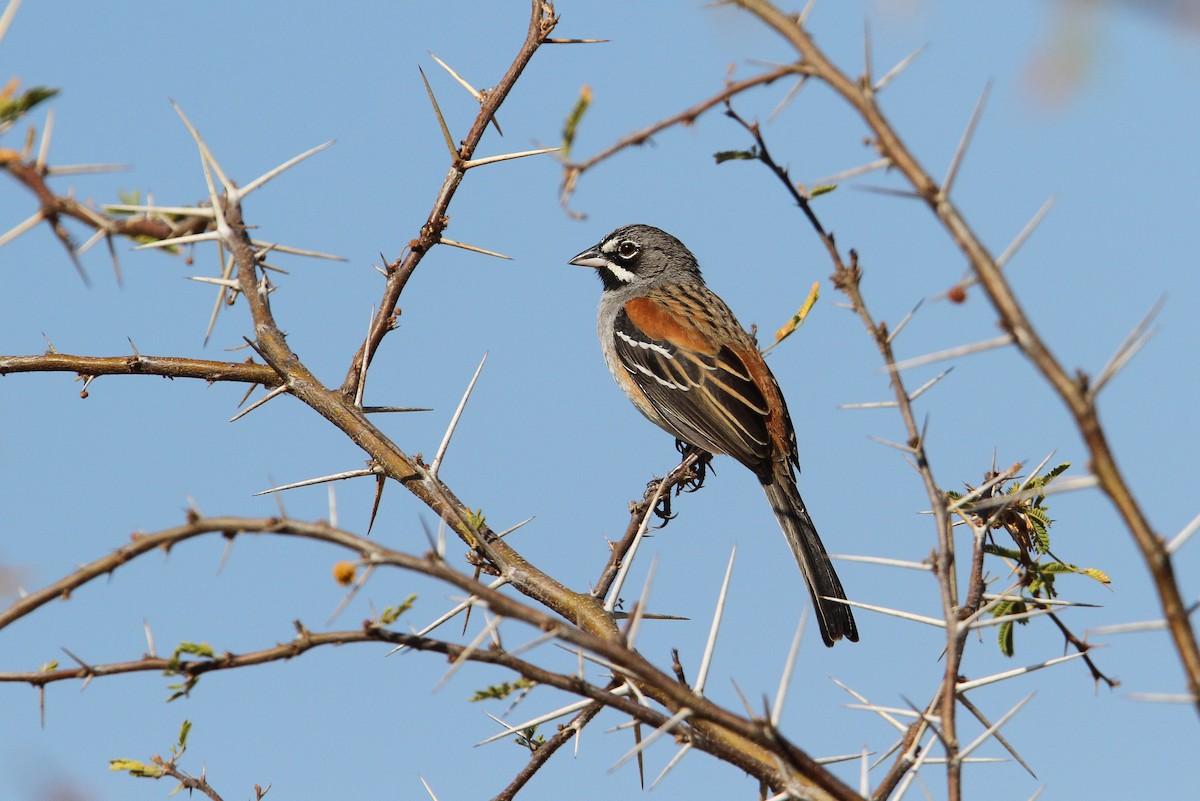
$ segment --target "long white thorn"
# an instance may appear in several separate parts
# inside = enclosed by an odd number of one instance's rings
[[[978,511],[1006,505],[1012,503],[1018,503],[1027,499],[1095,488],[1099,485],[1099,479],[1094,474],[1074,477],[1060,478],[1045,486],[1027,489],[1009,496],[992,498],[981,501],[975,506]]]
[[[484,640],[492,636],[495,630],[504,619],[501,615],[496,615],[490,619],[479,633],[456,658],[449,669],[434,686],[433,691],[435,692],[445,685],[461,666],[467,662],[472,654],[476,652]]]
[[[1006,334],[997,338],[955,347],[894,363],[896,371],[901,371],[947,359],[960,357],[997,348],[1005,347],[1013,343],[1013,336]]]
[[[1036,693],[1030,693],[982,733],[972,742],[960,751],[959,758],[964,760],[968,756],[988,739],[998,732],[1000,728],[1033,698]]]
[[[845,180],[877,170],[886,168],[891,165],[891,160],[887,158],[881,158],[871,162],[844,170],[840,172],[820,178],[811,182],[809,186],[825,186],[833,184],[838,184]]]
[[[240,197],[244,198],[277,176],[299,163],[334,144],[334,140],[329,140],[302,153],[288,160],[250,182],[240,189]]]
[[[347,262],[347,258],[331,254],[294,247],[276,243],[266,242],[258,240],[252,240],[252,244],[256,247],[270,251],[271,250],[282,253],[339,262]]]
[[[900,610],[854,601],[842,601],[845,605],[894,616],[903,619],[921,623],[939,628],[945,628],[945,622],[941,619],[907,612]]]
[[[1166,549],[1168,553],[1173,555],[1176,552],[1200,529],[1200,515],[1197,515],[1184,529],[1169,542]]]
[[[680,723],[688,718],[693,713],[690,708],[684,707],[674,714],[661,726],[640,742],[609,768],[609,772],[613,772],[643,751],[651,744],[665,734],[670,732]]]
[[[493,251],[453,240],[448,239],[443,236],[439,238],[438,243],[478,253],[495,257],[506,260],[512,260],[512,257]]]
[[[1028,238],[1038,226],[1054,204],[1057,196],[1051,195],[1038,211],[999,256],[995,261],[997,268],[1003,268],[1022,246]]]
[[[924,297],[913,306],[913,307],[889,333],[887,340],[890,345],[903,329],[904,329],[924,303]]]
[[[85,253],[99,241],[110,233],[105,227],[100,227],[81,245],[76,250],[76,254],[81,255]]]
[[[185,276],[189,280],[224,287],[229,289],[238,290],[240,286],[237,281],[230,279],[207,276]]]
[[[217,293],[215,302],[205,334],[203,344],[206,345],[210,339],[221,309],[225,304],[228,296],[224,288],[220,288]],[[224,248],[221,244],[219,251],[222,263],[222,280],[231,280],[232,275],[235,264],[231,254],[228,258],[224,257]]]
[[[436,478],[448,446],[471,394],[489,355],[485,352],[454,413],[432,463],[429,472],[432,477]]]
[[[629,649],[634,649],[641,622],[645,616],[645,611],[657,566],[657,556],[652,560],[647,572],[641,596],[630,619],[626,636],[626,644]]]
[[[14,240],[22,234],[40,224],[45,218],[40,210],[11,229],[0,237],[0,247]]]
[[[1151,325],[1166,301],[1163,295],[1125,339],[1112,357],[1089,387],[1089,393],[1094,399],[1103,388],[1141,349],[1157,331]]]
[[[3,40],[21,3],[21,0],[10,0],[3,13],[0,17],[0,41]]]
[[[231,204],[237,202],[236,188],[226,175],[200,135],[178,104],[171,100],[172,105],[192,136],[200,151],[203,166],[208,184],[211,204],[217,212],[218,227],[225,221],[219,211],[220,207],[216,190],[209,172],[210,167],[217,177]]]
[[[686,742],[680,749],[671,759],[656,778],[653,781],[648,789],[653,790],[680,761],[689,752],[693,746],[691,742]]]
[[[1145,693],[1130,693],[1127,697],[1131,700],[1136,701],[1158,703],[1181,704],[1194,704],[1196,701],[1195,695],[1187,694]]]
[[[928,47],[928,42],[919,47],[899,62],[873,85],[874,90],[877,94],[896,78],[922,54]]]
[[[434,110],[447,147],[453,160],[457,161],[460,157],[458,150],[455,146],[453,139],[431,86],[423,70],[418,66],[419,70],[430,100]]]
[[[889,408],[898,408],[898,401],[891,400],[889,401],[881,401],[840,404],[835,408],[842,410],[884,409]]]
[[[703,695],[704,689],[709,673],[717,639],[721,624],[737,550],[736,545],[732,549],[714,613],[708,638],[693,689],[699,695]]]
[[[560,151],[562,147],[552,147],[505,154],[469,160],[461,163],[462,169],[469,169],[493,163],[522,158]]]
[[[271,390],[261,398],[234,415],[228,422],[232,423],[243,417],[281,394],[288,392],[288,385],[281,385]]]
[[[976,688],[1033,672],[1051,666],[1076,659],[1084,655],[1084,652],[1077,652],[1072,654],[1019,668],[994,674],[979,679],[957,683],[954,691],[960,694]]]
[[[44,170],[47,162],[54,122],[54,109],[50,108],[47,112],[44,124],[38,152],[35,163],[35,168],[39,173]]]
[[[107,212],[153,215],[191,217],[214,219],[216,214],[210,206],[165,206],[145,204],[103,204],[102,208]]]
[[[948,197],[950,193],[963,159],[973,137],[977,125],[991,89],[990,79],[986,84],[975,107],[968,124],[963,134],[941,186],[940,194],[944,197]]]
[[[830,558],[845,561],[885,566],[924,571],[933,571],[933,566],[926,562],[918,562],[889,558],[858,555],[839,554],[841,555],[830,555]]]
[[[948,375],[954,368],[950,367],[931,379],[908,395],[909,402],[916,400],[921,395]]]
[[[220,241],[222,238],[218,232],[214,231],[205,232],[158,240],[151,242],[139,244],[132,249],[137,250],[141,250],[170,247],[180,245],[209,241]]]
[[[793,637],[783,669],[770,717],[770,721],[773,726],[778,727],[794,670],[800,645],[805,631],[807,619],[807,608],[802,614]]]
[[[433,53],[429,52],[430,57],[437,63],[474,98],[479,102],[483,102],[483,97],[479,91],[461,77],[450,67],[443,61]]]
[[[325,483],[378,474],[380,470],[376,468],[367,468],[343,472],[309,479],[285,485],[274,487],[270,489],[254,493],[252,497],[256,497],[268,494],[280,492],[297,488]]]
[[[639,547],[649,527],[649,521],[664,491],[664,484],[660,481],[658,487],[648,503],[647,510],[643,517],[633,541],[622,562],[613,581],[604,604],[604,610],[609,613],[613,613],[619,600],[621,591]]]
[[[516,725],[503,724],[507,727],[504,731],[487,738],[476,744],[477,747],[499,740],[527,729],[535,727],[555,719],[580,711],[595,702],[590,699],[583,699]],[[612,695],[623,696],[628,695],[631,691],[628,684],[611,691]]]
[[[426,780],[422,776],[418,775],[418,777],[425,788],[427,792],[433,801],[440,801]]]
[[[415,632],[412,636],[423,637],[475,604],[479,599],[477,595],[472,595],[458,603],[448,611],[420,630]],[[487,585],[489,589],[496,589],[508,583],[509,579],[504,577],[495,579]],[[405,649],[407,645],[402,644],[391,650],[386,657]]]
[[[93,164],[59,165],[45,167],[46,176],[56,176],[121,172],[132,170],[132,165],[113,163],[97,163]]]

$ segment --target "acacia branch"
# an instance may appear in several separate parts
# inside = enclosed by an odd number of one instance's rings
[[[182,217],[170,222],[163,219],[109,215],[82,204],[70,196],[58,196],[46,182],[48,168],[31,159],[22,159],[14,151],[9,151],[9,158],[0,158],[0,166],[37,198],[41,218],[49,224],[61,239],[65,230],[59,226],[60,218],[69,218],[94,231],[104,231],[107,236],[122,236],[134,241],[161,240],[188,234],[200,233],[208,228],[211,218],[202,215]],[[73,243],[65,240],[64,244],[71,248],[74,258]]]
[[[860,318],[883,360],[907,436],[906,449],[922,480],[936,526],[938,545],[935,555],[935,572],[941,592],[947,638],[943,678],[930,709],[940,701],[941,737],[947,752],[952,800],[961,797],[960,764],[957,759],[956,708],[956,687],[968,630],[955,624],[965,615],[958,602],[956,552],[949,515],[944,496],[933,475],[921,430],[912,407],[912,398],[900,375],[892,346],[892,336],[886,323],[875,321],[861,292],[862,271],[855,251],[850,249],[848,265],[842,258],[834,237],[820,222],[806,197],[791,179],[786,169],[774,160],[757,124],[746,121],[729,106],[726,113],[754,137],[756,159],[765,165],[782,184],[804,214],[827,250],[834,265],[833,283],[848,299],[855,314]],[[875,798],[885,798],[908,767],[902,750],[888,777],[892,780],[876,791]]]
[[[565,623],[561,619],[491,588],[434,557],[420,557],[395,550],[327,524],[275,518],[203,517],[192,515],[184,525],[150,534],[136,535],[130,543],[86,565],[49,586],[24,597],[0,613],[0,630],[54,599],[67,598],[77,588],[145,554],[214,532],[230,538],[242,534],[301,537],[351,550],[369,565],[389,565],[431,576],[477,597],[480,603],[502,617],[521,621],[600,657],[616,666],[623,680],[636,681],[644,694],[674,712],[685,707],[693,711],[687,729],[696,747],[741,768],[775,788],[799,782],[816,798],[846,801],[860,798],[808,755],[781,737],[768,722],[743,718],[719,706],[657,668],[619,639],[603,638]],[[172,661],[153,657],[107,666],[82,665],[72,669],[0,675],[5,680],[42,686],[53,681],[86,678],[109,673],[170,669],[187,675],[288,659],[316,646],[374,639],[462,656],[464,647],[377,628],[369,622],[361,632],[333,632],[322,635],[303,632],[292,642],[249,654],[224,656],[209,660]],[[528,678],[598,701],[658,728],[671,717],[572,676],[553,673],[498,650],[474,650],[469,659],[507,666]]]
[[[447,208],[491,117],[556,21],[551,3],[534,0],[529,35],[501,84],[487,94],[473,128],[462,145],[425,226],[401,264],[390,271],[380,312],[342,389],[324,387],[289,346],[274,317],[269,300],[271,286],[261,264],[257,247],[250,241],[241,203],[244,193],[224,175],[194,127],[184,118],[199,146],[209,188],[209,207],[213,209],[211,236],[225,246],[236,269],[237,287],[246,300],[253,325],[252,345],[274,373],[275,390],[288,392],[331,422],[369,455],[382,473],[401,483],[444,520],[478,554],[480,567],[501,576],[519,592],[554,612],[554,616],[490,589],[433,558],[423,559],[387,549],[327,526],[279,519],[195,518],[183,527],[137,539],[126,547],[14,605],[0,617],[0,626],[116,567],[126,559],[204,533],[219,531],[231,537],[241,530],[306,537],[350,548],[371,565],[392,565],[425,573],[475,595],[496,614],[528,623],[614,663],[623,680],[635,682],[643,695],[674,713],[690,709],[689,730],[699,746],[775,787],[803,785],[814,798],[855,798],[854,793],[805,754],[776,736],[769,726],[734,715],[662,673],[625,643],[611,616],[590,593],[576,593],[533,566],[485,525],[416,457],[408,455],[377,429],[353,401],[362,370],[389,327],[400,291],[428,248],[439,242]]]
[[[0,356],[0,376],[12,373],[45,372],[73,372],[80,376],[121,375],[145,375],[178,378],[200,379],[210,382],[242,382],[272,387],[281,383],[278,374],[269,366],[255,363],[249,360],[240,363],[197,359],[136,354],[128,356],[93,357],[51,352],[39,355],[19,356]]]
[[[682,111],[623,137],[613,144],[582,161],[577,162],[567,161],[563,163],[563,178],[560,200],[565,209],[580,177],[587,171],[629,147],[642,145],[655,135],[677,125],[692,125],[700,116],[714,107],[729,100],[747,90],[758,86],[767,85],[790,75],[805,75],[808,69],[801,63],[781,66],[767,72],[739,81],[729,81],[722,91]]]
[[[341,388],[342,394],[349,398],[355,397],[362,378],[364,361],[368,366],[385,335],[394,328],[396,320],[396,306],[409,279],[427,252],[440,242],[443,230],[447,227],[449,206],[468,169],[466,162],[470,161],[489,125],[537,50],[547,39],[558,22],[553,3],[546,0],[532,0],[532,12],[526,38],[517,55],[498,84],[483,95],[480,110],[460,146],[426,220],[416,237],[408,243],[405,254],[387,265],[387,279],[382,298],[366,339],[353,358]]]
[[[1154,531],[1119,468],[1099,418],[1094,396],[1088,390],[1088,377],[1081,372],[1069,374],[1035,330],[1002,273],[999,265],[944,191],[917,160],[882,113],[869,80],[852,80],[830,61],[795,16],[786,14],[766,0],[736,0],[737,4],[754,14],[789,42],[818,79],[826,83],[859,114],[874,136],[874,146],[906,179],[964,253],[1000,320],[1024,355],[1050,384],[1071,414],[1090,455],[1090,469],[1126,525],[1152,577],[1167,624],[1185,672],[1188,689],[1196,709],[1200,713],[1200,648],[1183,600],[1164,539]]]

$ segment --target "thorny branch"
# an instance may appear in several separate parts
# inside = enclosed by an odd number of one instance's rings
[[[1020,350],[1050,384],[1070,412],[1090,454],[1090,471],[1098,478],[1100,487],[1119,513],[1134,540],[1152,577],[1167,624],[1185,672],[1188,690],[1196,709],[1200,713],[1200,645],[1190,622],[1164,539],[1155,532],[1118,466],[1098,414],[1095,396],[1089,392],[1089,378],[1083,373],[1069,374],[1037,333],[993,257],[950,198],[913,155],[881,110],[869,79],[852,80],[827,58],[797,17],[783,12],[767,0],[734,0],[739,5],[763,21],[790,43],[815,78],[825,83],[853,108],[872,132],[875,149],[900,172],[962,250],[999,317],[1002,328],[1011,334]]]
[[[560,202],[566,210],[580,178],[584,173],[627,148],[644,144],[657,134],[676,125],[692,125],[705,112],[753,87],[768,85],[782,78],[792,75],[805,75],[807,71],[803,64],[782,66],[741,81],[729,81],[722,91],[674,115],[632,133],[584,160],[578,162],[564,161]],[[584,216],[574,212],[567,212],[577,217]]]
[[[240,382],[272,387],[280,383],[279,375],[271,368],[248,360],[242,363],[174,357],[167,357],[136,354],[129,356],[93,357],[50,352],[36,356],[0,356],[0,376],[12,373],[37,372],[73,372],[80,376],[121,375],[139,375],[199,379],[211,382]]]
[[[477,519],[418,458],[405,453],[372,424],[353,399],[376,347],[391,328],[399,295],[425,253],[440,241],[448,206],[467,170],[484,162],[470,158],[495,112],[557,22],[551,3],[533,0],[528,36],[499,84],[483,96],[480,113],[452,160],[451,168],[425,224],[399,263],[391,265],[379,311],[343,385],[336,389],[324,387],[291,349],[273,317],[260,249],[250,240],[241,202],[245,194],[223,174],[195,128],[184,119],[199,147],[209,185],[208,214],[202,228],[204,239],[218,241],[228,254],[236,288],[246,299],[254,334],[248,342],[268,367],[243,367],[237,378],[275,388],[268,397],[289,393],[325,417],[365,451],[381,473],[401,483],[442,518],[477,553],[479,566],[505,579],[513,588],[561,617],[542,612],[450,569],[442,562],[384,550],[324,525],[272,519],[196,518],[181,528],[139,538],[106,558],[85,566],[45,589],[25,597],[0,615],[1,627],[136,556],[212,530],[232,537],[240,530],[308,537],[358,550],[371,565],[393,565],[426,573],[467,591],[499,616],[524,621],[616,664],[622,681],[637,683],[639,695],[672,711],[691,710],[685,725],[692,743],[775,787],[804,787],[813,798],[855,798],[854,793],[810,758],[757,721],[736,716],[664,674],[625,643],[611,616],[590,593],[575,593],[537,569]],[[181,361],[171,364],[146,357],[90,360],[51,353],[9,363],[15,368],[130,373],[143,369],[218,380],[234,377],[234,370],[223,365]],[[601,694],[596,698],[651,725],[662,726],[669,718],[639,703]],[[582,686],[575,690],[592,697]]]
[[[955,787],[960,780],[960,767],[957,762],[956,697],[953,689],[958,680],[965,641],[969,631],[954,624],[974,611],[960,607],[958,597],[958,578],[955,563],[955,545],[945,498],[934,477],[925,448],[923,432],[917,421],[910,396],[896,367],[891,335],[886,324],[875,320],[869,311],[861,291],[862,271],[855,251],[850,249],[848,263],[842,257],[834,237],[820,222],[805,196],[791,179],[786,170],[774,160],[757,124],[746,121],[729,106],[726,113],[743,127],[756,141],[756,156],[780,181],[805,215],[826,248],[834,265],[833,283],[849,300],[853,310],[863,323],[882,357],[907,436],[906,444],[913,466],[917,469],[929,500],[937,531],[938,545],[932,559],[941,592],[947,635],[944,673],[941,687],[927,711],[932,712],[938,703],[941,722],[940,736],[949,758],[950,781]],[[901,753],[888,776],[874,794],[877,799],[885,799],[909,767],[906,748]],[[951,799],[960,797],[956,789],[951,791]],[[979,552],[980,544],[977,540],[975,548]],[[982,580],[973,574],[974,581]]]
[[[383,339],[395,326],[399,298],[411,276],[427,252],[440,242],[442,234],[448,223],[447,213],[451,202],[468,169],[466,164],[473,156],[489,125],[537,50],[548,39],[558,20],[552,3],[545,0],[533,0],[533,10],[526,39],[517,56],[497,86],[485,93],[480,110],[460,147],[426,220],[416,237],[409,242],[403,255],[387,265],[387,280],[382,298],[366,339],[354,357],[341,387],[342,394],[347,398],[355,397],[362,378],[364,361],[368,366]]]
[[[856,799],[857,795],[763,722],[737,716],[688,688],[621,642],[602,638],[570,625],[540,609],[489,588],[434,557],[417,557],[325,524],[275,518],[200,517],[193,514],[184,525],[151,534],[136,535],[132,542],[42,589],[27,596],[0,613],[0,628],[145,554],[166,549],[193,538],[211,534],[233,537],[242,534],[301,537],[354,551],[367,565],[396,567],[430,576],[478,597],[479,603],[501,617],[521,621],[617,665],[623,681],[635,681],[643,693],[673,710],[687,708],[693,711],[686,725],[693,746],[739,767],[775,787],[800,782],[817,798]],[[126,672],[165,670],[192,677],[207,672],[289,659],[313,647],[344,642],[376,640],[445,653],[452,658],[463,656],[463,646],[377,628],[369,620],[361,632],[310,633],[302,628],[294,641],[258,652],[182,662],[150,657],[132,662],[102,666],[82,664],[76,668],[0,675],[0,681],[24,682],[39,687],[52,682]],[[510,668],[529,679],[598,701],[657,728],[668,722],[670,716],[635,701],[590,684],[577,677],[557,674],[496,649],[473,650],[467,658]]]

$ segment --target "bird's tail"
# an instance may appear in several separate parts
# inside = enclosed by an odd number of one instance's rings
[[[776,469],[772,482],[763,485],[769,501],[808,586],[822,637],[827,647],[843,637],[850,641],[858,641],[859,637],[850,606],[826,598],[846,599],[846,595],[791,475],[784,469]]]

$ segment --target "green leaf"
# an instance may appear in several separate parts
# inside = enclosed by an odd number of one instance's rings
[[[1047,553],[1050,547],[1049,529],[1053,521],[1048,515],[1045,509],[1034,506],[1026,506],[1023,510],[1031,525],[1034,535],[1034,546],[1041,553]]]
[[[195,687],[199,680],[199,675],[191,675],[182,684],[168,685],[168,689],[175,691],[166,699],[168,703],[172,702],[180,698],[189,696],[191,690]]]
[[[41,103],[57,95],[59,91],[57,88],[39,87],[31,87],[22,94],[12,97],[5,95],[0,95],[0,126],[6,126],[10,125]]]
[[[985,542],[983,545],[984,552],[991,555],[1009,558],[1015,560],[1019,560],[1021,556],[1020,550],[1005,548],[990,542]]]
[[[732,160],[756,160],[760,157],[756,146],[748,150],[740,150],[720,151],[714,154],[717,165]]]
[[[1007,621],[999,625],[998,630],[998,643],[1001,653],[1005,656],[1010,658],[1015,654],[1014,645],[1014,631],[1012,621]]]
[[[837,184],[831,184],[829,185],[824,185],[818,186],[812,189],[809,194],[809,200],[834,191],[837,189]]]
[[[162,769],[156,766],[148,765],[136,760],[126,759],[114,759],[109,761],[109,770],[114,771],[123,771],[127,772],[132,776],[150,778],[160,778],[164,775]]]
[[[390,625],[412,608],[417,598],[417,594],[412,594],[398,605],[394,607],[390,606],[384,608],[379,617],[378,624],[384,626]]]
[[[1101,570],[1096,568],[1084,568],[1071,564],[1059,562],[1054,562],[1041,566],[1041,569],[1048,574],[1059,574],[1070,573],[1088,576],[1098,582],[1106,585],[1111,583],[1111,579],[1108,574]]]
[[[535,686],[534,682],[525,679],[521,679],[515,682],[505,682],[497,685],[493,685],[475,692],[469,700],[474,703],[487,700],[503,700],[513,693],[526,690]]]
[[[179,733],[178,742],[179,754],[182,754],[186,748],[187,741],[192,725],[190,721],[184,719]]]
[[[592,98],[591,88],[585,84],[581,89],[578,99],[565,120],[562,135],[561,155],[564,160],[568,157],[576,135],[578,127],[590,105]]]

